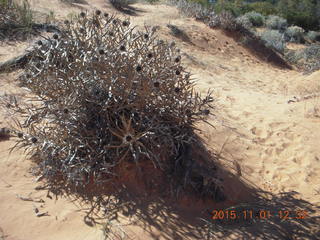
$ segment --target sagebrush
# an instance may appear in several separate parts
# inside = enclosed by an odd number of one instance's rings
[[[316,42],[316,41],[320,42],[320,32],[313,31],[309,31],[307,34],[307,37],[312,41]]]
[[[305,31],[301,27],[295,26],[291,26],[286,29],[285,34],[286,41],[297,43],[302,43],[304,40],[304,35]]]
[[[244,28],[249,30],[253,28],[253,25],[249,18],[247,16],[243,15],[244,16],[237,17],[236,20],[237,25],[238,25]]]
[[[212,8],[204,6],[199,3],[185,0],[180,0],[176,1],[174,0],[172,1],[168,1],[169,4],[174,5],[176,6],[179,11],[183,16],[197,18],[195,19],[200,20],[206,22],[210,21],[211,16],[214,15],[214,12]]]
[[[260,36],[266,47],[273,49],[280,53],[283,53],[286,47],[285,37],[283,33],[282,33],[277,30],[267,30],[263,32],[262,31],[261,36]]]
[[[252,24],[252,25],[256,27],[260,27],[264,25],[265,23],[265,17],[261,14],[257,12],[251,11],[253,12],[249,12],[243,15],[244,16],[248,18]]]
[[[270,29],[275,30],[284,31],[287,27],[287,20],[281,17],[273,15],[271,15],[267,17],[266,22],[266,27]]]

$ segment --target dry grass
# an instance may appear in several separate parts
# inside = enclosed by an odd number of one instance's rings
[[[24,38],[33,34],[32,24],[34,23],[33,13],[27,0],[24,0],[20,6],[12,1],[14,0],[0,0],[0,39],[15,37]]]
[[[130,238],[130,234],[126,233],[126,231],[124,230],[122,225],[118,223],[118,224],[112,222],[108,222],[104,224],[103,225],[102,230],[104,235],[104,239],[107,240],[132,240],[135,238],[131,237]]]

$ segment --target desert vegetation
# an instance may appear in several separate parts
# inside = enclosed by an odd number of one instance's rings
[[[319,101],[318,72],[305,76],[291,66],[295,65],[307,73],[320,69],[319,29],[303,27],[278,12],[280,5],[267,1],[223,1],[189,0],[169,1],[178,9],[160,4],[153,7],[154,0],[141,1],[111,0],[107,2],[62,0],[56,2],[44,24],[40,24],[34,11],[25,0],[25,5],[3,0],[1,4],[9,10],[0,12],[0,17],[5,20],[10,16],[14,19],[3,32],[0,71],[0,138],[1,150],[0,205],[3,217],[0,221],[0,239],[24,235],[31,239],[42,239],[49,235],[56,239],[80,239],[84,236],[94,239],[100,222],[105,239],[227,239],[231,238],[246,239],[311,239],[318,234],[319,218],[317,175],[319,168],[313,168],[319,160],[318,148],[313,144],[318,140]],[[279,208],[292,211],[302,209],[305,214],[300,218],[290,220],[276,216],[266,219],[268,213],[279,212]],[[27,32],[17,30],[13,22],[22,26],[24,22],[15,8],[23,9],[22,15],[29,11],[32,16]],[[39,0],[35,9],[46,9],[48,2]],[[37,232],[29,231],[28,226],[37,226]],[[16,225],[29,221],[17,231]],[[39,33],[52,28],[52,33]],[[197,86],[193,75],[200,80]],[[183,17],[177,17],[177,9]],[[138,27],[143,22],[149,25]],[[250,215],[237,215],[246,212]]]
[[[290,25],[296,25],[301,27],[307,30],[319,30],[320,9],[320,5],[319,1],[305,0],[301,1],[293,0],[267,1],[235,1],[237,0],[228,1],[218,0],[215,4],[215,9],[217,13],[226,10],[232,12],[235,16],[239,16],[248,13],[246,12],[254,11],[266,16],[273,15],[285,18]]]
[[[30,3],[26,0],[21,1],[23,2],[17,3],[12,0],[0,0],[0,40],[24,40],[33,36],[39,35],[42,31],[52,32],[56,32],[60,30],[56,27],[58,26],[50,25],[54,18],[54,14],[52,11],[48,14],[44,14],[44,18],[40,22],[36,20],[35,16],[35,12],[30,8]]]
[[[302,1],[300,10],[291,5],[291,0],[288,11],[291,15],[284,14],[284,4],[282,0],[277,4],[273,4],[269,2],[257,2],[249,3],[241,1],[217,1],[213,3],[198,1],[179,0],[175,1],[170,0],[169,3],[176,6],[181,14],[187,17],[192,17],[203,22],[213,28],[220,28],[232,32],[240,32],[245,40],[245,42],[249,42],[256,41],[275,52],[286,61],[299,67],[308,72],[312,72],[319,69],[317,62],[319,61],[317,54],[314,54],[314,50],[309,49],[318,49],[320,32],[311,29],[318,29],[319,24],[318,18],[314,17],[319,15],[319,5],[309,1]],[[302,55],[300,50],[294,54],[295,50],[287,50],[288,43],[306,44]],[[298,61],[293,60],[293,55],[300,56],[304,55],[306,57],[299,57],[300,61],[303,59],[309,63],[297,64]],[[309,12],[311,15],[306,16]]]
[[[51,39],[37,41],[37,45],[25,67],[25,72],[20,79],[20,85],[28,89],[33,93],[32,104],[20,104],[16,102],[5,101],[4,105],[12,115],[18,126],[11,131],[17,136],[17,144],[14,148],[25,148],[38,167],[38,172],[50,181],[62,181],[71,189],[83,188],[93,184],[102,185],[121,177],[130,165],[141,178],[150,175],[145,171],[151,171],[148,166],[158,170],[176,190],[190,189],[202,195],[217,199],[218,186],[215,180],[201,175],[201,167],[192,157],[192,149],[202,147],[202,142],[195,132],[197,123],[205,121],[207,117],[213,113],[212,97],[210,92],[202,98],[194,89],[194,83],[186,69],[181,64],[181,56],[173,41],[169,44],[156,38],[155,29],[145,28],[145,32],[135,31],[128,20],[122,20],[97,10],[92,16],[82,12],[74,22],[66,20],[59,34],[54,34]]]
[[[23,4],[21,5],[14,3],[13,0],[1,0],[0,3],[0,38],[4,39],[3,38],[19,34],[21,36],[30,35],[32,32],[32,25],[34,21],[33,13],[27,1],[23,1]]]

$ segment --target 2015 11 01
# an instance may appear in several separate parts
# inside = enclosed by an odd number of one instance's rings
[[[271,217],[271,215],[270,211],[268,211],[262,210],[258,212],[251,210],[235,211],[237,210],[213,210],[212,213],[212,219],[215,220],[219,220],[228,219],[233,220],[241,218],[242,219],[252,219],[258,217],[256,218],[266,219],[270,217]]]

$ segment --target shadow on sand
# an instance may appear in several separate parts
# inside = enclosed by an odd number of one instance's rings
[[[139,178],[135,176],[122,178],[118,183],[114,182],[110,189],[110,183],[97,186],[92,185],[86,189],[79,191],[64,188],[63,183],[52,185],[47,189],[58,198],[63,196],[75,203],[86,215],[83,221],[90,226],[100,224],[104,225],[104,229],[107,239],[116,239],[112,222],[117,224],[126,223],[122,231],[127,233],[127,239],[138,239],[129,234],[130,228],[141,228],[150,239],[165,239],[169,240],[200,239],[245,239],[319,239],[320,233],[320,216],[314,215],[320,211],[320,207],[299,198],[296,192],[287,192],[276,195],[259,190],[220,166],[219,176],[224,182],[223,190],[226,197],[223,201],[217,201],[199,196],[193,192],[181,191],[178,198],[167,195],[170,185],[165,182],[147,187]],[[224,210],[224,216],[220,215],[220,219],[213,220],[213,210]],[[236,219],[231,219],[231,210],[237,215]],[[291,217],[292,219],[281,218],[279,214],[280,210],[283,217]],[[157,174],[151,173],[149,177]],[[244,212],[248,213],[245,218]]]
[[[240,39],[245,39],[245,42],[241,45],[243,46],[253,55],[255,56],[262,61],[267,62],[279,68],[292,70],[293,68],[284,58],[281,54],[270,48],[266,47],[262,40],[255,36],[254,34],[247,30],[243,29],[242,29],[238,31],[229,32],[231,31],[224,31],[226,35],[233,38],[233,39],[238,42],[242,40]]]
[[[129,5],[124,5],[113,3],[111,1],[112,6],[117,10],[122,13],[126,15],[133,16],[139,16],[140,13],[144,13],[145,11]]]

